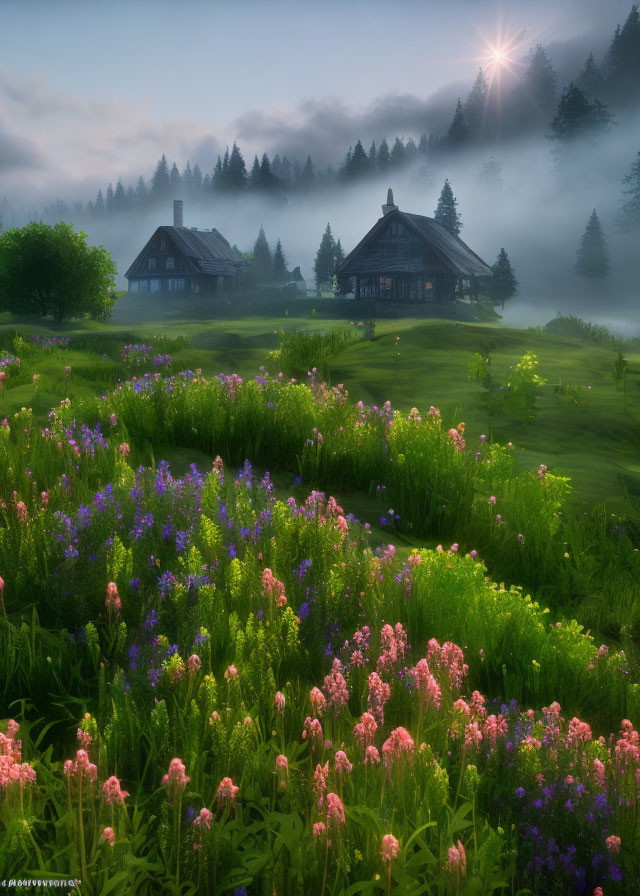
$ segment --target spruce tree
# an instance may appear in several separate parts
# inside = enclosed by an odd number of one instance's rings
[[[186,164],[185,168],[182,174],[182,181],[184,188],[185,192],[190,196],[193,192],[193,172],[191,167],[189,159]]]
[[[138,179],[136,189],[136,200],[138,206],[144,206],[149,198],[149,191],[143,177],[141,175]]]
[[[466,142],[468,135],[468,129],[465,120],[461,100],[458,99],[453,119],[447,133],[447,137],[448,145],[452,148],[459,148]]]
[[[114,191],[110,182],[107,189],[106,198],[106,208],[108,213],[111,214],[114,210]]]
[[[565,145],[577,138],[600,134],[608,128],[612,118],[605,107],[597,99],[590,102],[584,92],[572,83],[564,89],[558,107],[558,111],[551,125],[553,139],[557,145]]]
[[[392,167],[399,168],[403,166],[406,159],[405,148],[403,143],[398,136],[396,138],[390,154],[390,162]]]
[[[592,98],[601,97],[604,86],[604,79],[602,73],[596,64],[593,54],[591,52],[577,81],[577,86],[583,90],[586,95]]]
[[[626,231],[636,230],[640,230],[640,152],[638,152],[635,162],[631,166],[629,173],[623,179],[623,183],[629,186],[623,192],[626,198],[623,202],[618,221],[619,228]]]
[[[468,96],[463,110],[464,116],[469,132],[472,136],[477,136],[481,135],[483,131],[489,88],[488,83],[481,67],[473,86]]]
[[[556,103],[556,86],[557,78],[550,61],[542,45],[537,45],[534,51],[529,65],[523,79],[523,86],[528,102],[528,107],[525,111],[526,115],[535,117],[541,122],[546,122],[550,113]]]
[[[334,262],[334,273],[343,262],[344,262],[345,258],[344,252],[342,248],[339,238],[335,245]]]
[[[284,283],[287,276],[286,263],[282,248],[280,239],[278,239],[273,257],[273,278],[276,283]]]
[[[449,181],[446,179],[440,195],[437,207],[434,214],[434,220],[443,226],[453,235],[459,235],[462,225],[460,216],[457,210],[457,201],[453,194]]]
[[[358,140],[351,156],[349,168],[347,172],[350,177],[354,179],[360,178],[366,175],[368,170],[368,158],[366,153],[360,140]]]
[[[103,195],[101,190],[99,190],[97,196],[94,206],[94,213],[96,217],[101,217],[105,214],[106,210]]]
[[[418,154],[417,146],[412,138],[409,138],[406,143],[404,147],[404,151],[405,163],[408,165],[412,164],[416,159]]]
[[[170,194],[170,176],[166,156],[163,154],[157,166],[152,178],[151,184],[150,197],[154,202],[166,200]]]
[[[388,145],[386,139],[382,139],[378,152],[377,161],[377,168],[380,173],[386,173],[390,164],[390,155]]]
[[[427,135],[423,134],[420,138],[418,146],[418,153],[420,157],[424,160],[428,159],[429,153],[429,143]]]
[[[331,283],[335,270],[335,263],[336,247],[329,223],[328,223],[319,247],[314,264],[314,272],[318,289],[321,283]]]
[[[113,197],[113,211],[116,213],[121,213],[127,210],[128,204],[126,195],[121,180],[118,180],[116,188]]]
[[[229,179],[229,150],[227,146],[222,162],[219,191],[224,193],[228,192],[230,186]]]
[[[174,198],[179,194],[181,186],[181,178],[176,163],[174,162],[171,168],[170,173],[170,181],[171,193]]]
[[[372,141],[369,151],[368,155],[369,169],[370,172],[375,172],[377,167],[377,153],[375,141]]]
[[[202,173],[200,168],[198,164],[196,163],[193,168],[193,191],[194,195],[198,195],[204,190],[204,186]]]
[[[310,190],[315,186],[316,180],[316,176],[313,164],[310,156],[308,156],[304,167],[300,175],[299,181],[299,185],[302,190]]]
[[[575,268],[577,274],[592,279],[606,277],[610,270],[609,256],[604,235],[595,209],[594,209],[587,225],[577,252],[577,260]]]
[[[260,163],[256,154],[254,157],[254,160],[251,172],[249,178],[249,186],[254,190],[259,188],[260,180]]]
[[[129,186],[126,192],[126,209],[130,210],[135,208],[137,204],[136,194],[132,186]]]
[[[254,245],[253,254],[253,263],[254,273],[259,282],[263,282],[270,281],[273,277],[273,266],[271,252],[265,234],[263,227],[261,225],[258,237]]]
[[[279,185],[276,179],[271,172],[270,164],[267,153],[265,152],[262,157],[260,168],[260,173],[258,185],[260,190],[267,192],[273,192]]]
[[[514,272],[507,254],[504,248],[501,249],[496,262],[492,267],[493,276],[488,279],[488,288],[489,294],[492,300],[497,303],[501,303],[503,309],[506,301],[516,294],[518,285]]]
[[[245,163],[241,153],[236,143],[234,142],[229,162],[228,171],[228,177],[229,187],[232,192],[239,193],[243,192],[246,188],[247,184],[247,175]]]
[[[628,101],[637,102],[638,92],[638,86],[640,82],[640,13],[638,4],[634,4],[622,28],[617,28],[606,58],[605,64],[607,80],[607,96],[611,102],[623,103]]]

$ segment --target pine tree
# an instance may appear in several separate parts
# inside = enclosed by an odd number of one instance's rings
[[[322,283],[331,283],[335,270],[335,263],[336,247],[329,223],[328,223],[319,247],[314,264],[314,272],[318,289]]]
[[[106,210],[105,204],[102,192],[103,191],[99,190],[97,196],[94,206],[94,213],[96,217],[101,217],[105,214]]]
[[[229,162],[228,171],[228,175],[229,187],[233,192],[240,193],[246,189],[247,183],[247,175],[245,163],[241,153],[236,143],[234,142]]]
[[[291,180],[291,164],[289,160],[285,155],[282,159],[281,172],[280,177],[285,185],[288,186]]]
[[[611,102],[637,102],[638,88],[640,81],[640,13],[638,5],[634,3],[622,29],[617,28],[606,58],[607,94]]]
[[[345,258],[344,252],[342,248],[339,238],[335,245],[334,262],[334,273],[343,262],[344,262]]]
[[[564,89],[558,107],[558,111],[551,125],[552,137],[557,146],[565,145],[580,137],[599,135],[607,129],[612,119],[606,108],[597,99],[590,102],[584,92],[572,83]]]
[[[483,133],[489,88],[488,83],[481,67],[473,86],[468,95],[463,111],[469,133],[473,136],[479,136]]]
[[[126,211],[128,207],[127,199],[121,180],[118,180],[116,188],[113,197],[113,211],[116,213],[121,213]]]
[[[258,237],[254,245],[253,254],[253,266],[255,275],[259,282],[263,282],[270,281],[273,277],[273,264],[270,249],[262,226],[261,225]]]
[[[185,168],[182,174],[182,181],[185,193],[189,195],[193,194],[193,172],[190,165],[189,159],[186,164]]]
[[[222,162],[222,165],[220,183],[220,191],[224,193],[228,192],[230,187],[229,178],[229,150],[227,146]]]
[[[429,143],[427,135],[423,134],[420,138],[418,146],[418,154],[423,160],[427,160],[429,155]]]
[[[460,216],[457,210],[457,201],[453,194],[449,181],[446,179],[439,198],[437,208],[434,214],[434,220],[443,226],[453,235],[459,235],[462,225]]]
[[[272,174],[267,153],[265,152],[262,157],[258,186],[260,190],[267,193],[272,192],[280,186]]]
[[[249,176],[249,185],[251,189],[255,190],[259,188],[260,178],[260,163],[256,153],[254,159],[251,172]]]
[[[135,208],[137,204],[136,194],[132,186],[129,186],[126,192],[126,209],[130,210]]]
[[[577,81],[577,86],[584,91],[586,95],[592,98],[601,97],[604,86],[604,78],[594,59],[593,53],[591,52]]]
[[[114,210],[114,191],[110,182],[107,189],[106,198],[106,208],[108,213],[111,214]]]
[[[170,177],[166,157],[163,153],[159,162],[153,175],[151,183],[150,198],[155,202],[165,200],[170,196]]]
[[[274,176],[280,179],[282,178],[282,161],[279,154],[277,152],[271,161],[271,171]]]
[[[342,166],[340,170],[340,175],[345,179],[349,179],[350,177],[352,155],[353,151],[352,147],[350,147],[345,155],[345,159]]]
[[[143,177],[139,176],[136,187],[136,204],[140,207],[144,207],[148,201],[149,195],[149,191],[147,186]]]
[[[390,163],[393,168],[400,168],[404,165],[406,157],[405,154],[405,148],[403,143],[398,136],[396,138],[390,154]]]
[[[606,277],[610,270],[609,256],[604,235],[595,209],[594,209],[588,223],[577,252],[576,273],[582,276],[592,279],[596,278],[600,279]]]
[[[211,180],[211,187],[215,192],[220,193],[224,191],[224,177],[221,157],[218,155]]]
[[[287,275],[285,258],[283,252],[280,239],[278,239],[273,257],[273,278],[276,283],[285,283]]]
[[[316,176],[313,164],[310,156],[307,156],[307,160],[299,178],[298,185],[302,190],[310,190],[316,185]]]
[[[349,165],[346,172],[349,177],[353,179],[357,179],[366,175],[368,170],[368,158],[366,153],[360,140],[358,140],[351,156]]]
[[[410,137],[404,147],[405,157],[405,163],[408,165],[412,164],[417,158],[418,152],[416,145],[413,139]]]
[[[368,154],[369,172],[375,172],[377,167],[377,153],[375,141],[372,141]]]
[[[202,173],[200,168],[198,164],[196,163],[193,168],[193,191],[194,195],[199,195],[204,189],[204,185]]]
[[[174,198],[176,198],[180,192],[181,186],[181,178],[176,163],[174,162],[171,168],[170,173],[170,179],[171,193]]]
[[[389,169],[390,161],[390,155],[388,145],[386,139],[382,139],[378,152],[377,161],[378,172],[384,173]]]
[[[638,152],[635,162],[631,166],[629,173],[623,179],[623,183],[628,185],[628,189],[623,191],[624,195],[628,197],[623,203],[618,220],[618,225],[620,229],[627,231],[636,230],[640,230],[640,152]]]
[[[545,122],[554,106],[556,101],[556,86],[557,78],[550,61],[542,45],[537,45],[534,51],[529,65],[523,79],[523,85],[526,96],[529,102],[524,114],[529,115],[533,114],[540,122]]]
[[[465,120],[461,100],[458,99],[453,119],[447,133],[448,145],[452,148],[459,148],[466,142],[468,135],[468,129]]]
[[[513,269],[505,249],[501,248],[496,262],[492,267],[493,277],[488,278],[488,289],[490,298],[495,302],[501,304],[503,309],[506,301],[516,294],[518,285]]]

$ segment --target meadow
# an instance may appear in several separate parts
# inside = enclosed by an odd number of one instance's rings
[[[567,318],[533,331],[455,321],[415,319],[376,321],[374,338],[365,338],[366,322],[292,317],[201,320],[176,317],[51,326],[7,319],[0,323],[0,742],[0,877],[76,879],[82,893],[354,894],[634,893],[640,880],[640,532],[637,445],[640,346]]]

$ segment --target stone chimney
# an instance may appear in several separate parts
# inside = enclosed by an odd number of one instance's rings
[[[398,209],[398,206],[394,204],[393,197],[392,189],[389,187],[388,191],[386,204],[382,206],[382,211],[384,216],[393,211]]]
[[[183,200],[174,200],[173,205],[173,227],[183,227]]]

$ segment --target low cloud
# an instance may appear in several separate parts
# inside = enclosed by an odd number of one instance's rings
[[[12,173],[18,171],[36,170],[44,167],[44,159],[35,143],[22,137],[13,135],[6,131],[0,121],[0,173]]]

